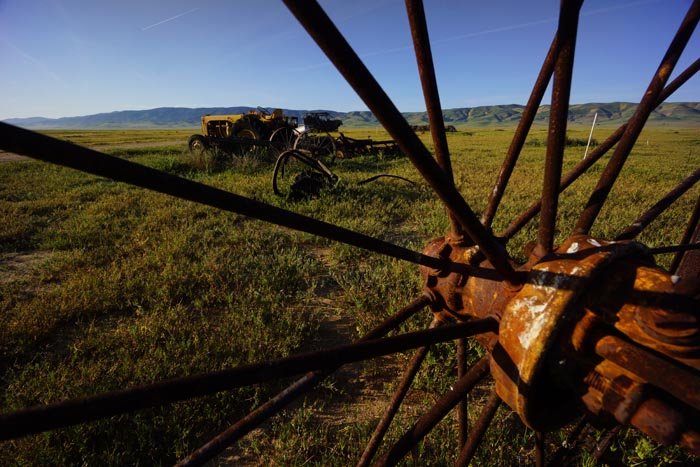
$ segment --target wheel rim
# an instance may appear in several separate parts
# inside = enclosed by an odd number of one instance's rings
[[[422,151],[420,147],[415,148],[410,146],[416,142],[409,134],[403,134],[402,123],[389,122],[396,135],[396,139],[402,144],[404,151],[408,153],[417,154],[415,163],[429,181],[435,185],[445,185],[436,189],[451,212],[451,220],[452,228],[447,238],[457,246],[467,236],[471,237],[473,241],[479,245],[481,250],[495,267],[497,274],[510,286],[519,286],[519,277],[509,264],[508,259],[490,234],[478,224],[478,226],[473,222],[474,214],[458,194],[454,196],[454,184],[451,180],[451,172],[449,168],[449,157],[437,157],[440,164],[440,171],[437,171],[433,163],[419,158]],[[562,189],[558,186],[561,173],[561,161],[560,157],[563,150],[560,142],[553,139],[547,150],[547,171],[543,195],[542,208],[543,212],[537,246],[535,253],[541,257],[554,253],[553,236],[554,219],[556,218],[558,192]],[[9,149],[45,160],[55,162],[89,171],[79,159],[71,160],[67,158],[46,155],[47,148],[56,148],[62,151],[75,149],[73,147],[59,144],[49,138],[44,138],[14,129],[6,125],[2,125],[3,136],[17,137],[16,141],[5,143]],[[407,252],[395,248],[391,249],[389,245],[373,243],[367,238],[354,237],[348,232],[337,231],[338,235],[343,234],[336,238],[349,243],[353,242],[357,246],[367,247],[366,243],[375,245],[375,251],[380,251],[385,254],[389,251],[393,251],[395,257],[401,257],[424,265],[426,277],[434,273],[434,277],[439,277],[445,271],[442,269],[457,262],[447,257],[439,251],[432,255],[430,251],[420,257],[413,256]],[[559,77],[559,86],[565,86],[570,85],[570,72],[573,56],[573,50],[578,8],[580,4],[564,7],[560,22],[570,25],[562,30],[569,32],[560,37],[558,56],[552,65],[555,75]],[[313,6],[305,6],[289,1],[288,5],[293,12],[307,28],[311,30],[312,36],[318,25],[327,26],[320,10]],[[552,117],[549,127],[554,129],[557,134],[561,136],[565,133],[565,123],[563,132],[561,128],[562,120],[565,122],[568,102],[568,95],[556,102],[558,106],[555,111],[553,106]],[[480,363],[467,372],[460,381],[468,381],[463,385],[467,391],[469,386],[473,387],[473,380],[485,374],[484,364]],[[620,135],[618,139],[622,139],[623,144],[618,147],[615,154],[623,154],[625,146],[629,145],[636,138],[634,129],[625,129]],[[134,179],[129,179],[125,181],[179,196],[184,194],[173,188],[181,185],[174,185],[155,188],[150,183],[138,182]],[[597,214],[587,213],[577,228],[579,234],[586,234]],[[423,8],[417,9],[418,2],[409,2],[409,13],[414,21],[421,21],[414,15],[420,15]],[[613,182],[616,177],[614,163],[606,173],[606,177],[601,180],[601,184],[607,187],[611,178]],[[245,213],[260,218],[260,214],[254,214],[254,210],[265,206],[242,202],[246,205]],[[697,232],[697,216],[692,216],[687,232]],[[364,89],[363,94],[371,101],[382,102],[382,95],[374,96]],[[655,95],[651,94],[649,106],[657,102],[664,90],[658,89]],[[298,229],[308,231],[310,227],[302,228],[301,224],[285,220],[287,226]],[[332,47],[327,46],[321,37],[315,37],[317,41],[322,42],[322,48],[326,47],[326,51],[330,56],[334,53]],[[697,241],[697,234],[689,234],[688,238],[683,243],[694,245]],[[538,436],[538,458],[540,463],[543,456],[542,449],[541,436]],[[695,2],[691,8],[691,13],[695,14],[694,22],[697,23],[698,2]],[[115,163],[111,168],[116,169],[123,167],[131,171],[136,169],[130,165],[120,165]],[[194,194],[190,194],[185,197],[201,202],[205,201]],[[304,381],[317,379],[323,375],[318,373]],[[386,113],[385,119],[390,120],[392,113],[390,108]],[[426,42],[417,41],[416,49],[420,49]],[[424,300],[416,302],[424,307],[429,302]],[[278,223],[272,215],[263,218]],[[382,459],[388,462],[394,450]],[[517,225],[507,231],[511,236],[515,233],[510,230],[517,230]],[[436,131],[433,136],[439,139],[441,131]],[[433,246],[441,248],[447,243],[438,243]],[[593,200],[601,205],[605,198]],[[485,412],[485,419],[489,419],[488,414],[496,409]],[[493,204],[498,205],[498,201],[489,201],[489,207]],[[567,251],[572,248],[573,242],[567,246]],[[4,137],[0,139],[7,141],[13,138]],[[210,192],[211,195],[224,195],[220,193]],[[485,220],[484,224],[489,225],[491,220]],[[619,156],[616,160],[623,159],[627,156]],[[557,95],[568,94],[566,90]],[[434,297],[431,303],[436,306]],[[93,154],[95,152],[86,152],[83,154]],[[603,150],[597,157],[603,156]],[[488,406],[497,405],[497,401]],[[476,274],[480,271],[470,271]],[[300,223],[305,220],[297,219]],[[466,440],[468,447],[470,440]],[[319,234],[320,230],[313,232]],[[171,183],[176,183],[173,178]],[[478,429],[473,432],[478,434]],[[412,14],[410,8],[414,8]],[[418,306],[414,305],[411,310]],[[312,20],[315,24],[308,22]],[[630,128],[636,125],[629,125]],[[221,207],[222,203],[216,206]],[[568,46],[569,53],[566,52]],[[433,116],[433,120],[438,118]],[[695,218],[694,225],[692,219]],[[244,201],[239,199],[235,201]],[[443,156],[447,155],[443,152]]]

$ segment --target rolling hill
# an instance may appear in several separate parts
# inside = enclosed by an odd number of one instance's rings
[[[184,108],[174,107],[164,107],[146,110],[129,110],[83,116],[56,118],[33,117],[8,119],[4,122],[31,129],[101,129],[124,128],[183,128],[198,127],[201,116],[205,114],[234,114],[243,113],[253,109],[252,107],[238,106],[233,107]],[[446,124],[472,126],[516,125],[524,108],[521,104],[501,105],[443,109]],[[624,102],[575,104],[570,106],[569,122],[590,125],[596,112],[598,116],[597,123],[603,125],[618,125],[624,123],[634,112],[637,104]],[[648,123],[654,125],[699,127],[700,123],[700,102],[663,103],[651,114]],[[364,127],[378,125],[377,119],[368,111],[354,111],[348,112],[326,111],[336,118],[341,118],[345,127]],[[410,124],[417,125],[428,124],[427,112],[406,112],[404,114]],[[546,124],[549,117],[549,105],[539,107],[535,122]],[[307,111],[284,109],[285,114],[301,118]]]

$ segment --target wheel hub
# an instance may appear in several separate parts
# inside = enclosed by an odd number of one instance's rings
[[[494,316],[500,320],[499,336],[483,336],[478,340],[491,353],[491,368],[498,394],[520,417],[525,424],[539,431],[559,428],[583,412],[602,424],[614,421],[635,426],[662,444],[681,443],[695,452],[700,451],[700,436],[693,424],[699,420],[700,399],[693,388],[700,387],[700,335],[696,305],[693,299],[681,293],[678,278],[657,267],[645,246],[636,242],[613,242],[580,235],[570,237],[552,254],[515,267],[524,280],[522,287],[489,278],[491,267],[476,248],[444,237],[431,241],[423,252],[475,268],[476,274],[421,268],[426,291],[433,299],[433,310],[440,319],[454,318],[464,320]]]

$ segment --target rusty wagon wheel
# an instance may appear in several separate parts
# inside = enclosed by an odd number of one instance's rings
[[[458,340],[458,380],[448,392],[375,461],[379,466],[399,463],[453,408],[458,408],[461,429],[457,465],[469,464],[502,400],[536,433],[536,464],[545,464],[544,432],[554,430],[584,413],[588,419],[632,426],[663,444],[679,444],[696,454],[700,454],[700,370],[700,331],[698,327],[700,202],[695,207],[680,244],[650,248],[634,240],[640,232],[699,180],[698,169],[612,240],[588,235],[650,113],[700,69],[699,59],[669,83],[670,74],[700,18],[700,0],[694,0],[632,117],[563,177],[561,173],[580,0],[562,0],[559,25],[482,216],[479,220],[454,184],[421,0],[406,3],[435,149],[435,160],[319,5],[311,1],[285,0],[287,6],[372,111],[447,207],[451,231],[429,243],[422,253],[286,210],[0,122],[0,148],[266,221],[420,265],[425,292],[355,343],[274,361],[170,380],[0,415],[0,439],[9,439],[234,388],[301,374],[297,381],[182,460],[182,464],[201,464],[217,455],[344,364],[412,349],[416,352],[358,464],[370,464],[430,345]],[[498,235],[491,233],[492,222],[548,83],[554,77],[542,196]],[[612,153],[570,236],[557,246],[554,242],[559,195],[615,145]],[[526,263],[516,263],[503,245],[539,213],[539,230]],[[466,429],[465,397],[490,373],[495,382],[488,401],[471,430]],[[427,306],[435,317],[430,329],[388,337],[383,336]],[[465,368],[465,341],[472,336],[487,350],[486,355],[469,368]],[[669,271],[655,266],[655,254],[677,253]],[[553,464],[562,461],[559,452],[549,459]]]
[[[334,161],[336,156],[336,146],[334,138],[328,134],[322,134],[306,132],[299,134],[294,142],[293,149],[310,152],[311,156],[324,162],[331,165]]]

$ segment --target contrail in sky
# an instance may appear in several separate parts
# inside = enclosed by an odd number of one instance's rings
[[[142,27],[142,31],[145,31],[152,28],[163,24],[179,18],[186,15],[198,10],[200,8],[194,8],[192,9],[174,16],[163,20],[143,28]]]
[[[440,44],[502,32],[517,30],[550,23],[557,23],[557,17],[549,18],[516,24],[490,29],[433,40],[432,44]],[[662,0],[639,0],[631,2],[597,9],[581,13],[581,16],[592,16],[622,9],[644,5],[653,3],[657,3]],[[404,51],[413,50],[413,45],[404,46],[359,54],[360,58],[365,58]],[[305,71],[332,65],[328,60],[324,62],[298,67],[287,69],[292,72],[301,71]]]

